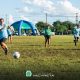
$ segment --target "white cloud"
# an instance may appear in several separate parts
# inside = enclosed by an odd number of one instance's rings
[[[16,12],[23,13],[31,13],[32,11],[33,10],[28,7],[26,5],[25,7],[21,9],[19,8],[15,9],[18,11]]]
[[[48,13],[52,11],[55,11],[54,3],[50,0],[23,0],[23,1],[27,6],[27,4],[33,6],[34,6],[40,9],[48,12]]]
[[[22,0],[26,5],[30,5],[32,7],[30,8],[34,10],[34,5],[36,10],[36,8],[38,8],[42,10],[44,12],[51,13],[55,13],[58,14],[56,13],[61,14],[67,14],[80,13],[80,10],[74,6],[72,4],[70,1],[71,0],[57,0],[59,1],[55,0],[57,1],[51,0]],[[25,7],[24,7],[23,11],[29,12],[27,11],[31,9],[29,9]],[[55,4],[55,2],[56,2],[56,3]]]
[[[29,8],[28,7],[24,7],[23,10],[26,12],[30,12]]]
[[[58,2],[58,3],[60,11],[62,11],[65,15],[65,13],[68,14],[80,13],[80,10],[74,6],[72,4],[69,0],[61,0],[59,1]],[[57,7],[58,9],[58,6]]]
[[[23,15],[28,16],[28,12],[30,16],[29,18],[31,18],[29,19],[34,21],[42,20],[44,21],[43,18],[45,19],[45,14],[43,13],[48,13],[48,16],[52,17],[55,15],[65,16],[68,15],[72,15],[73,16],[74,15],[75,17],[75,12],[76,13],[80,13],[80,9],[78,8],[74,5],[73,4],[71,1],[72,0],[22,0],[23,2],[24,4],[25,2],[25,7],[24,7],[21,9],[19,9],[19,12],[24,13]],[[37,16],[39,16],[39,19],[37,18],[37,20],[36,19]],[[54,17],[55,19],[59,18],[58,19],[60,18],[58,16],[57,18]],[[42,15],[44,15],[44,17],[40,17]],[[62,18],[64,17],[60,17],[61,18]],[[72,20],[72,17],[70,17],[71,18]],[[37,15],[38,13],[39,15]],[[75,18],[74,16],[74,20]]]
[[[23,2],[27,4],[31,4],[31,0],[22,0]]]

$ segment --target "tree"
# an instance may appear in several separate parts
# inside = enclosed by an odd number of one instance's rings
[[[53,25],[55,29],[56,34],[71,34],[73,27],[75,26],[72,22],[68,21],[60,22],[62,21],[56,21],[52,23],[54,24]]]
[[[60,34],[64,32],[62,31],[64,31],[62,26],[62,22],[58,21],[57,21],[52,24],[54,27],[56,34]]]
[[[67,27],[67,34],[71,34],[72,32],[73,27],[74,29],[75,24],[69,21],[64,21],[63,24],[64,25]]]
[[[60,31],[62,35],[67,31],[67,27],[65,25],[61,25],[60,30]]]
[[[37,29],[38,27],[39,32],[43,32],[42,31],[45,26],[45,23],[40,21],[41,22],[36,23]]]

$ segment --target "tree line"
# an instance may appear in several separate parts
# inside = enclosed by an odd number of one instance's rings
[[[61,35],[67,35],[72,34],[72,31],[76,24],[72,22],[68,21],[60,22],[62,21],[56,21],[51,24],[47,24],[50,26],[52,31],[56,33],[54,34]],[[42,31],[44,28],[46,24],[47,23],[45,23],[41,21],[40,21],[36,23],[36,27],[37,27],[40,33],[42,33]]]

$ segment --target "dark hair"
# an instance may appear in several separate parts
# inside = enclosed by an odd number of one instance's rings
[[[1,18],[0,17],[0,21],[5,19]]]

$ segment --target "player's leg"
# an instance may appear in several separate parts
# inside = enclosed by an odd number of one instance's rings
[[[10,42],[10,35],[8,35],[8,42]]]
[[[74,42],[76,47],[77,41],[77,37],[74,37]]]
[[[50,43],[50,36],[48,36],[48,46]]]
[[[45,48],[47,45],[47,37],[45,35]]]
[[[74,43],[76,41],[76,37],[74,35]]]
[[[5,55],[7,55],[8,49],[6,44],[5,43],[6,39],[2,38],[4,39],[2,39],[0,44],[5,53]]]
[[[2,41],[1,46],[3,49],[5,53],[6,56],[8,51],[7,45],[3,42]]]
[[[10,43],[12,43],[12,35],[10,35]]]
[[[80,37],[77,37],[77,43],[79,38]]]

